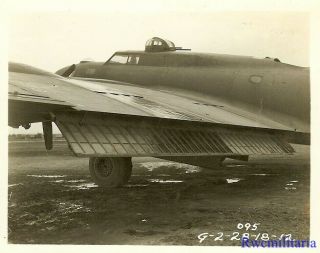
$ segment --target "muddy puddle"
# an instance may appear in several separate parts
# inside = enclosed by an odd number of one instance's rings
[[[199,167],[186,165],[149,158],[133,159],[133,174],[128,184],[123,187],[111,189],[101,189],[90,180],[87,159],[80,159],[66,156],[62,157],[41,153],[31,157],[31,146],[28,153],[9,157],[8,214],[8,243],[21,244],[91,244],[116,245],[199,245],[198,235],[206,232],[216,234],[220,232],[227,234],[237,231],[237,223],[260,223],[259,231],[271,234],[291,233],[295,239],[306,239],[309,235],[309,189],[310,181],[309,164],[290,160],[286,163],[258,164],[226,163],[223,167],[208,171]],[[239,241],[225,238],[221,241],[205,240],[200,245],[220,245],[239,246]]]

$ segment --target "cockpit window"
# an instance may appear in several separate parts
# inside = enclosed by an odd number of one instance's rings
[[[128,54],[130,55],[124,54],[115,54],[108,62],[108,63],[115,64],[122,64],[135,65],[139,64],[139,62],[140,56],[135,54]]]
[[[118,64],[126,64],[128,59],[128,55],[114,55],[109,61],[109,63]]]
[[[136,55],[129,55],[127,64],[135,65],[139,63],[139,61],[140,57]]]

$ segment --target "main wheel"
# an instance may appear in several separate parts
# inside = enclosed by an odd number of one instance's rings
[[[132,169],[132,165],[131,158],[123,157],[108,158],[102,157],[103,158],[98,157],[94,157],[89,159],[89,167],[90,173],[92,178],[96,184],[102,187],[118,187],[123,185],[127,183],[131,175]]]

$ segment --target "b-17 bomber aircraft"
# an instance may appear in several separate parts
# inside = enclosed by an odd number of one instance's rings
[[[55,74],[19,63],[9,63],[9,126],[29,128],[31,123],[42,122],[46,149],[50,150],[52,146],[52,121],[56,124],[75,156],[88,157],[90,173],[95,183],[103,187],[117,187],[126,183],[130,178],[132,167],[131,157],[155,157],[177,162],[214,169],[226,158],[247,160],[251,154],[280,154],[287,155],[295,152],[290,143],[310,145],[310,102],[309,69],[282,63],[279,59],[236,56],[213,54],[193,53],[177,47],[170,41],[155,37],[147,41],[145,51],[133,51],[117,52],[105,63],[87,61],[62,68]]]

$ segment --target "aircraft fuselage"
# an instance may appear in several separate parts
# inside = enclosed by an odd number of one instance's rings
[[[117,80],[147,87],[171,91],[178,91],[188,95],[197,94],[206,98],[213,97],[236,107],[243,108],[252,112],[262,114],[273,120],[287,125],[300,131],[309,132],[310,112],[310,99],[309,68],[301,67],[285,64],[271,58],[259,59],[251,57],[171,51],[166,52],[125,51],[116,53],[106,62],[86,62],[77,64],[75,70],[71,76],[85,78]],[[59,74],[63,73],[67,68],[58,71]]]

